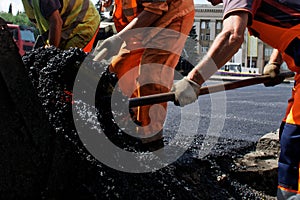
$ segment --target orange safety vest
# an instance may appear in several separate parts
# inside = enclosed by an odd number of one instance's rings
[[[250,34],[256,36],[266,43],[280,51],[285,61],[288,65],[289,69],[295,72],[300,73],[300,62],[296,63],[294,61],[294,57],[288,55],[287,50],[288,47],[295,38],[300,38],[300,19],[299,10],[289,7],[284,4],[271,0],[258,0],[253,3],[252,11],[254,17],[252,20],[252,24],[248,27]],[[263,8],[269,7],[270,8],[267,10]]]
[[[116,29],[118,32],[122,30],[125,27],[136,17],[137,17],[139,13],[143,11],[143,7],[142,6],[138,4],[136,0],[115,0],[114,20],[114,21]]]

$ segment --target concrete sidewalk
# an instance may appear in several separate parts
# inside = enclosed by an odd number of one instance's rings
[[[211,80],[216,80],[231,81],[243,80],[251,78],[254,76],[251,77],[251,76],[246,77],[244,76],[233,76],[217,75],[213,75],[208,79]]]
[[[211,80],[215,80],[230,81],[234,81],[243,80],[255,77],[256,76],[233,76],[217,75],[213,75],[208,79]],[[283,83],[294,83],[294,79],[292,78],[287,78],[289,79],[285,79]]]

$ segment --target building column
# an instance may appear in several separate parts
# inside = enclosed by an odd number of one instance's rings
[[[264,62],[264,56],[265,58],[264,53],[265,55],[264,50],[264,45],[262,41],[261,40],[258,44],[258,51],[257,64],[257,68],[259,68],[259,73],[260,73],[264,72],[261,70],[263,70]]]
[[[210,40],[214,40],[216,36],[216,20],[215,19],[211,19],[209,23],[210,23]]]

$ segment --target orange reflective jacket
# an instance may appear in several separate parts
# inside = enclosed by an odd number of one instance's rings
[[[300,42],[300,16],[299,11],[295,8],[281,3],[277,1],[271,0],[258,0],[253,3],[252,13],[253,15],[252,24],[248,27],[251,34],[260,38],[261,40],[280,51],[285,61],[290,69],[295,72],[300,73],[300,62],[299,58],[300,54],[292,51],[295,46],[299,46]]]
[[[138,6],[137,1],[135,0],[115,0],[114,22],[115,24],[116,29],[118,32],[120,31],[128,24],[143,10],[141,6]]]

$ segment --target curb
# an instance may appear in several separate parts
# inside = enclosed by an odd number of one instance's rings
[[[226,81],[235,81],[248,79],[256,76],[232,76],[212,75],[209,79],[209,80]],[[287,84],[294,83],[294,80],[288,79],[286,79],[282,82]]]

